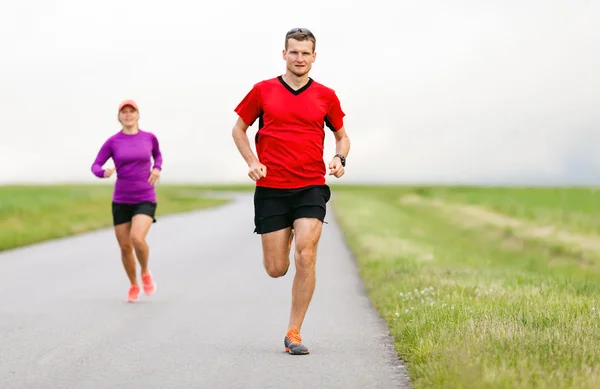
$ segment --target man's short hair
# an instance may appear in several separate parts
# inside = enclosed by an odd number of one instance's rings
[[[304,41],[308,40],[312,41],[313,45],[313,53],[316,48],[316,39],[313,33],[309,29],[305,28],[293,28],[286,33],[285,42],[285,49],[288,50],[288,40],[293,39],[299,41]]]

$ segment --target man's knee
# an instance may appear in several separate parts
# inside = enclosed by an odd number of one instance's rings
[[[265,270],[266,270],[269,277],[276,278],[282,277],[287,273],[289,266],[290,268],[290,262],[288,258],[287,262],[265,262]]]
[[[313,246],[304,246],[306,247],[301,247],[296,250],[296,256],[295,260],[296,264],[296,271],[300,273],[313,271],[316,263],[316,248]]]
[[[284,276],[287,272],[290,265],[289,258],[285,257],[269,256],[270,257],[265,256],[264,266],[267,273],[270,277],[274,278],[278,278]]]
[[[291,227],[280,229],[267,233],[263,233],[262,236],[263,258],[265,270],[270,277],[277,278],[285,275],[290,264],[289,256],[290,254],[290,233]]]
[[[267,272],[268,275],[273,278],[278,278],[282,277],[287,273],[289,266],[289,262],[288,260],[287,266],[279,266],[281,267],[274,266],[268,267],[266,268]]]

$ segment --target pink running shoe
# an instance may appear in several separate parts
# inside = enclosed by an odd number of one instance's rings
[[[142,280],[143,284],[144,292],[146,295],[150,295],[154,293],[156,289],[156,285],[153,280],[151,275],[149,271],[146,275],[142,275]]]
[[[131,285],[128,293],[128,297],[127,301],[130,302],[137,302],[140,290],[140,289],[138,285]]]

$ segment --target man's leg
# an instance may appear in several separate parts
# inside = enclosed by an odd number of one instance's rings
[[[292,301],[288,332],[290,331],[299,333],[315,289],[316,279],[316,256],[318,245],[322,230],[322,221],[316,218],[299,218],[294,223],[294,227],[296,235],[296,247],[294,255],[296,271],[293,283],[292,292]]]
[[[292,201],[294,209],[293,213],[295,238],[296,242],[294,255],[296,270],[292,290],[292,302],[287,334],[284,342],[287,351],[293,354],[300,355],[309,353],[307,347],[303,345],[300,331],[315,289],[316,279],[316,257],[318,245],[321,236],[323,224],[326,214],[326,204],[329,200],[330,194],[328,186],[308,188],[298,193]]]
[[[255,232],[261,235],[261,239],[263,251],[263,264],[268,275],[274,278],[282,277],[287,273],[290,263],[289,259],[292,239],[291,233],[292,229],[292,222],[290,216],[291,208],[287,197],[280,195],[285,192],[277,189],[256,187],[255,191],[254,200],[254,212]]]
[[[263,249],[263,261],[266,272],[271,277],[276,278],[284,276],[288,271],[290,264],[289,256],[291,245],[291,227],[285,227],[285,228],[270,232],[261,234],[262,245]]]

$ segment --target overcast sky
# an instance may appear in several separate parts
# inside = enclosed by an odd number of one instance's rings
[[[317,57],[311,76],[336,90],[347,115],[345,124],[352,143],[344,181],[443,182],[600,182],[600,1],[587,0],[513,0],[309,1],[223,0],[205,3],[177,0],[165,2],[104,0],[96,2],[68,0],[23,0],[2,2],[0,9],[0,130],[0,182],[33,181],[96,181],[89,168],[104,140],[121,129],[116,119],[118,102],[126,98],[136,99],[141,108],[140,128],[156,133],[164,155],[163,181],[248,182],[247,168],[232,142],[231,129],[236,119],[234,108],[255,82],[282,74],[286,66],[281,57],[285,32],[296,25],[310,28],[317,35]],[[327,133],[325,160],[334,155],[335,139]],[[257,125],[249,130],[253,137]]]

